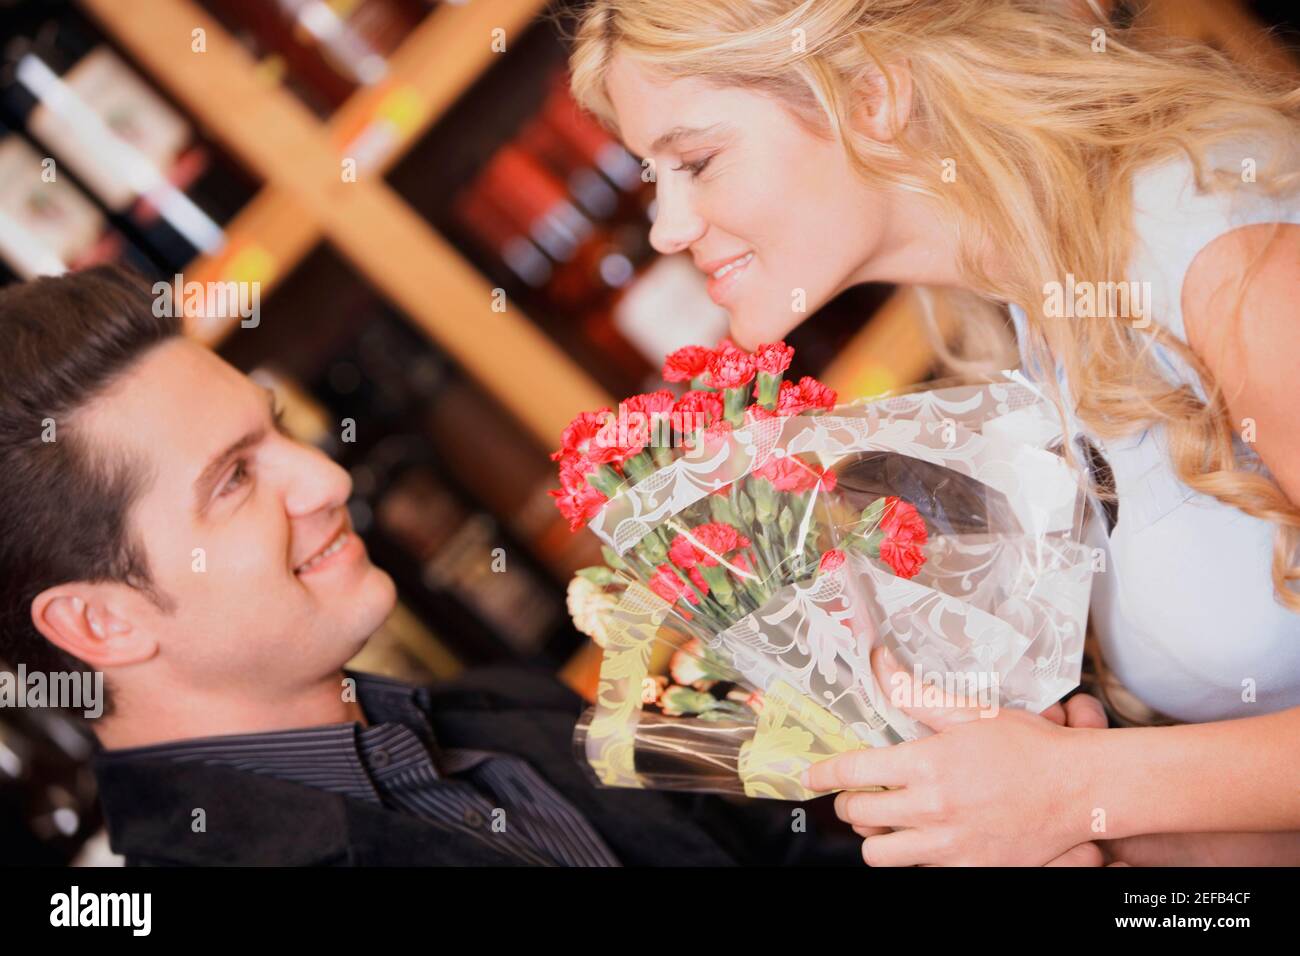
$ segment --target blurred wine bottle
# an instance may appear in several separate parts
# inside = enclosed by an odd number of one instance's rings
[[[309,388],[342,434],[337,458],[352,472],[354,495],[350,507],[355,525],[373,548],[373,557],[397,579],[412,606],[423,611],[452,651],[469,663],[513,657],[560,661],[577,641],[564,613],[562,589],[538,552],[553,515],[538,521],[537,499],[544,496],[545,457],[514,424],[428,344],[396,317],[377,313],[354,338],[332,353]]]
[[[226,241],[223,225],[251,198],[257,185],[227,156],[199,134],[184,114],[148,81],[131,64],[78,9],[65,0],[19,0],[0,7],[0,25],[6,38],[0,76],[0,110],[8,123],[21,130],[57,163],[60,175],[70,175],[120,232],[143,251],[165,276],[181,271],[198,253],[219,253]],[[179,49],[191,56],[187,37]]]
[[[358,87],[378,85],[390,76],[387,58],[430,10],[425,0],[202,0],[202,5],[248,49],[265,74],[281,81],[321,118],[328,118]]]
[[[0,121],[0,258],[6,267],[5,281],[33,278],[40,275],[54,275],[106,262],[122,262],[148,275],[153,269],[152,260],[112,225],[95,204],[68,177],[60,177],[52,158],[42,156],[22,134],[10,130]]]

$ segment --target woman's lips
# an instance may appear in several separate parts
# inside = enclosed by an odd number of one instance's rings
[[[745,273],[752,261],[754,254],[750,251],[727,261],[713,270],[709,275],[707,283],[707,290],[711,299],[720,306],[724,305],[737,283]]]

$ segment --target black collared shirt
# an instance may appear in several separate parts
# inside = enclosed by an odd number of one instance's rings
[[[538,865],[619,866],[619,861],[584,816],[520,757],[487,751],[439,748],[427,715],[430,703],[427,689],[377,675],[345,671],[356,683],[357,698],[370,726],[352,722],[261,733],[213,736],[101,752],[104,760],[156,759],[224,765],[368,801],[483,840],[526,863]]]

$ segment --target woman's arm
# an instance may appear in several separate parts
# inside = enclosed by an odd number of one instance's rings
[[[1045,865],[1050,866],[1101,866],[1108,865],[1151,866],[1300,866],[1300,831],[1284,832],[1153,833],[1087,843],[1075,847]],[[1099,700],[1081,692],[1043,712],[1043,717],[1068,727],[1108,728],[1108,720]]]
[[[1209,833],[1149,834],[1100,842],[1101,860],[1107,863],[1122,863],[1133,866],[1300,866],[1300,831],[1258,833]]]
[[[1078,769],[1071,799],[1076,814],[1099,817],[1106,829],[1090,838],[1118,838],[1155,833],[1234,831],[1287,831],[1300,829],[1300,707],[1278,713],[1219,722],[1163,727],[1073,731],[1068,744]]]
[[[1253,718],[1189,726],[1104,730],[1060,726],[1039,715],[1005,710],[995,716],[973,709],[903,708],[938,732],[932,736],[886,748],[854,751],[811,766],[807,785],[816,790],[844,789],[835,802],[837,815],[865,834],[864,856],[871,865],[963,864],[1042,865],[1082,843],[1148,834],[1229,831],[1291,831],[1300,829],[1300,761],[1296,760],[1300,730],[1300,709]],[[878,650],[874,661],[883,687],[910,682],[910,675],[887,662]],[[861,792],[874,784],[892,788],[881,792]]]

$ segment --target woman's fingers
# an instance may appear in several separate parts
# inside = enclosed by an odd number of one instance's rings
[[[1088,694],[1080,693],[1074,695],[1065,702],[1064,711],[1067,726],[1073,728],[1089,728],[1106,729],[1108,725],[1108,720],[1101,702],[1097,698]]]
[[[861,837],[865,838],[891,832],[893,831],[890,827],[873,827],[853,826],[852,829]]]
[[[1060,726],[1066,726],[1066,712],[1063,706],[1059,702],[1053,704],[1041,713],[1041,716]]]
[[[834,803],[835,814],[842,820],[854,826],[873,827],[907,826],[919,822],[915,795],[904,789],[870,792],[845,790],[837,794]]]
[[[890,704],[935,731],[941,731],[955,724],[978,719],[984,711],[980,700],[969,700],[965,695],[949,700],[931,703],[924,687],[916,685],[912,674],[902,667],[887,647],[879,645],[872,651],[871,660],[874,675]]]
[[[911,762],[914,758],[914,745],[923,741],[903,743],[888,747],[869,748],[842,753],[813,764],[803,773],[802,781],[804,786],[814,791],[825,791],[859,789],[875,786],[901,786],[905,784]]]
[[[1048,867],[1104,867],[1104,856],[1100,847],[1094,842],[1087,842],[1071,848],[1044,865]]]
[[[915,866],[938,861],[944,838],[932,832],[913,829],[901,829],[886,834],[868,837],[864,841],[862,850],[864,861],[870,866],[876,867],[897,866]]]

